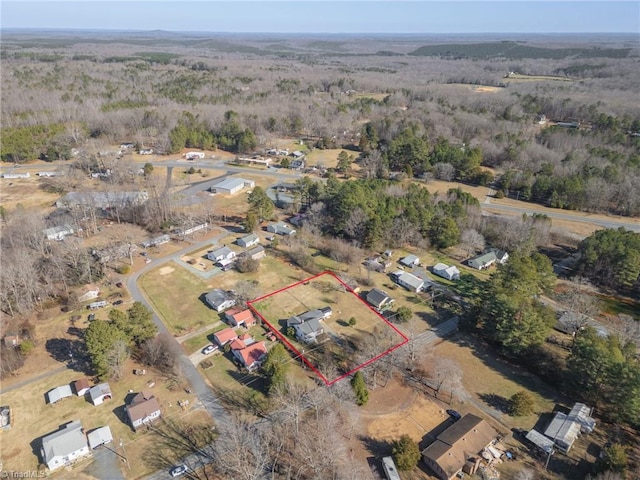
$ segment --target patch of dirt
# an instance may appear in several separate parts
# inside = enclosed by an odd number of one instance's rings
[[[159,274],[162,275],[166,275],[171,273],[175,270],[174,269],[173,267],[166,266],[161,268],[160,267]]]
[[[444,408],[402,384],[399,380],[394,378],[384,387],[380,387],[370,392],[370,398],[368,403],[365,407],[360,409],[362,419],[368,436],[375,439],[390,442],[398,438],[403,434],[407,434],[417,441],[421,441],[425,434],[448,418]]]

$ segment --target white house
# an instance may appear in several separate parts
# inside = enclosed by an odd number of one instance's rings
[[[125,407],[125,410],[132,426],[134,430],[138,430],[141,427],[160,418],[161,414],[160,405],[157,398],[154,395],[147,391],[143,391],[143,392],[136,394]]]
[[[443,263],[437,263],[433,268],[433,273],[443,278],[450,280],[459,280],[460,276],[460,271],[454,266],[449,266]]]
[[[210,189],[212,193],[215,193],[232,195],[240,191],[245,188],[252,188],[255,186],[255,182],[253,180],[249,180],[237,177],[229,177],[214,185]]]
[[[291,228],[282,222],[270,223],[266,228],[268,232],[274,233],[285,236],[289,236],[295,234],[296,230]]]
[[[87,438],[88,436],[89,445],[92,450],[102,445],[110,443],[113,441],[113,437],[109,427],[105,426],[96,429],[88,433]]]
[[[287,320],[287,327],[294,327],[296,337],[297,339],[306,343],[317,343],[317,337],[325,331],[320,321],[324,320],[332,315],[332,311],[331,307],[322,307],[324,308],[308,311],[299,315],[294,315]]]
[[[367,294],[366,298],[367,302],[375,308],[376,310],[381,311],[390,308],[394,301],[386,292],[380,289],[374,288]]]
[[[139,150],[139,154],[142,155],[149,155],[153,154],[153,149],[149,148],[142,148]]]
[[[8,173],[2,174],[2,178],[9,179],[23,179],[30,178],[30,174],[31,173],[28,172],[24,173]]]
[[[95,406],[102,404],[104,401],[112,398],[112,393],[110,387],[108,383],[103,383],[94,386],[89,389],[89,393],[92,404]]]
[[[207,258],[214,262],[220,262],[226,260],[231,260],[236,257],[236,253],[227,246],[222,247],[207,253]]]
[[[396,283],[411,291],[418,292],[424,290],[425,286],[425,282],[418,277],[410,273],[402,271],[398,271],[394,273],[393,272],[392,277]]]
[[[507,252],[498,249],[494,249],[478,256],[472,258],[467,261],[468,266],[476,269],[481,270],[488,268],[492,265],[496,263],[505,264],[508,260],[509,256]]]
[[[260,240],[258,236],[256,234],[252,233],[250,234],[245,236],[238,239],[237,239],[236,243],[240,246],[244,248],[247,248],[258,244]]]
[[[418,265],[420,262],[419,258],[415,255],[411,254],[401,259],[399,262],[405,266],[410,267]]]
[[[147,248],[157,246],[170,242],[170,237],[168,234],[164,234],[146,241],[142,242],[142,247]]]
[[[235,299],[234,299],[223,290],[219,289],[215,289],[205,295],[205,302],[218,312],[221,312],[235,305],[236,303]]]
[[[58,469],[71,464],[77,460],[90,454],[89,446],[80,421],[73,421],[64,426],[59,430],[42,438],[42,445],[41,452],[43,461],[51,472]]]
[[[56,387],[51,390],[47,392],[48,403],[53,404],[65,398],[73,396],[72,390],[70,385],[61,385],[63,386]]]
[[[205,153],[203,152],[188,152],[184,155],[187,160],[203,159],[205,157]]]

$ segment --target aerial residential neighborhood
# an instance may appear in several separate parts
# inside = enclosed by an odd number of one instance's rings
[[[453,2],[364,2],[329,5],[320,2],[134,3],[90,2],[7,2],[3,5],[0,171],[0,477],[117,480],[208,479],[237,480],[636,480],[640,475],[640,145],[638,9],[634,2]],[[474,23],[488,32],[447,33]],[[87,22],[89,12],[104,25]]]

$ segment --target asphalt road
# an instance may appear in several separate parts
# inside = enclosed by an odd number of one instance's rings
[[[182,349],[180,347],[180,354],[179,363],[183,377],[191,386],[193,392],[198,398],[203,408],[205,408],[217,424],[230,418],[213,393],[211,388],[205,382],[194,365],[186,354],[182,353]],[[154,259],[140,270],[131,275],[127,281],[127,287],[133,299],[141,302],[153,312],[153,320],[157,327],[159,333],[163,333],[172,338],[173,336],[159,317],[153,306],[143,294],[139,288],[137,283],[141,275],[171,260],[175,257],[179,257],[189,252],[211,244],[216,239],[208,238],[208,239],[191,245],[166,257]],[[226,235],[226,232],[220,235]]]

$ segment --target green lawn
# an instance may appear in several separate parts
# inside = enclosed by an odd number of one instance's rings
[[[186,340],[181,344],[186,353],[190,355],[203,348],[207,345],[213,342],[213,334],[228,327],[225,323],[217,326],[206,332]]]
[[[141,277],[140,284],[146,295],[171,332],[176,335],[181,335],[217,320],[218,314],[206,305],[202,300],[202,296],[211,290],[204,281],[176,264],[172,263],[166,266],[155,269]]]

